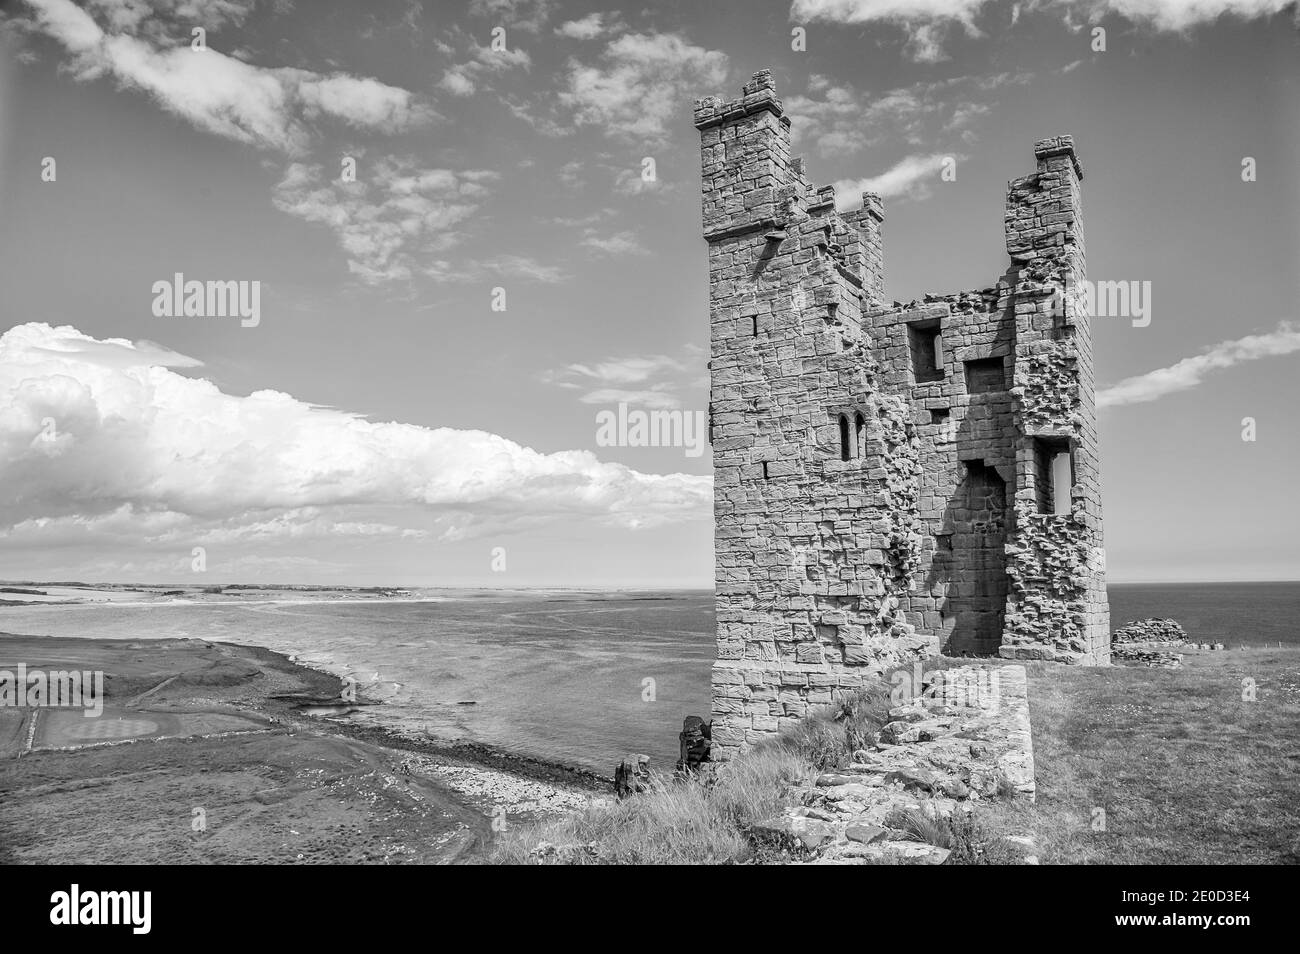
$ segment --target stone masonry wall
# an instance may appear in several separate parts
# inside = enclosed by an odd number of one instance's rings
[[[1038,172],[1009,183],[1005,222],[1011,266],[995,287],[945,296],[927,295],[922,302],[867,313],[883,352],[884,386],[909,400],[919,432],[923,490],[919,517],[928,532],[921,553],[920,585],[902,601],[905,616],[920,632],[937,635],[945,651],[1104,664],[1109,656],[1090,324],[1074,291],[1085,277],[1079,165],[1070,136],[1037,142]],[[1058,514],[1050,504],[1051,457],[1067,452],[1072,470],[1069,510]],[[939,332],[942,374],[932,379],[917,369],[918,329]],[[999,479],[1007,493],[1001,508],[994,506]]]
[[[1011,588],[1001,655],[1012,658],[1042,658],[1094,664],[1109,663],[1110,643],[1099,475],[1099,458],[1090,319],[1077,292],[1087,274],[1081,208],[1082,169],[1070,136],[1036,142],[1037,172],[1009,183],[1006,219],[1006,240],[1016,291],[1016,354],[1015,393],[1021,407],[1015,502],[1016,529],[1007,548]],[[1072,476],[1067,513],[1042,513],[1043,450],[1068,452]]]
[[[703,146],[704,225],[709,247],[711,298],[711,430],[715,478],[715,531],[718,658],[714,668],[713,745],[719,758],[802,717],[809,705],[826,704],[894,665],[925,656],[938,648],[933,640],[918,636],[900,613],[900,600],[910,589],[920,541],[914,526],[919,487],[915,429],[904,401],[881,393],[872,342],[861,326],[861,311],[879,268],[878,219],[867,213],[851,225],[836,213],[832,191],[813,188],[789,153],[789,123],[765,73],[759,73],[737,101],[702,100],[694,111]]]
[[[906,618],[920,631],[936,636],[948,654],[994,654],[1001,645],[1008,580],[1005,567],[1005,545],[1012,518],[1008,489],[1015,483],[1015,404],[1010,390],[1015,344],[1015,317],[1010,288],[1002,286],[945,296],[927,295],[922,303],[869,314],[888,370],[883,377],[885,387],[907,400],[920,436],[923,491],[919,516],[925,531],[917,586],[902,600]],[[941,338],[941,376],[931,381],[917,380],[914,327],[931,328]]]
[[[710,427],[714,464],[718,651],[713,673],[713,753],[722,759],[899,664],[940,651],[1104,663],[1108,654],[1089,326],[1068,293],[1084,275],[1077,161],[1069,137],[1038,143],[1039,171],[1010,184],[1007,217],[1008,274],[993,287],[883,308],[883,210],[878,196],[865,195],[861,208],[840,214],[831,187],[815,188],[790,150],[790,122],[765,70],[755,75],[738,100],[698,100],[694,118],[701,135],[703,214],[710,266],[711,378]],[[1040,514],[1044,460],[1064,447],[1074,461],[1068,514]]]

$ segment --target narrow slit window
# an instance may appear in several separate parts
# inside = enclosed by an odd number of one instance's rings
[[[1034,470],[1035,492],[1038,513],[1045,515],[1069,515],[1072,507],[1072,489],[1074,481],[1074,467],[1073,454],[1068,440],[1040,438],[1034,440]]]
[[[854,437],[857,455],[859,457],[865,456],[864,447],[865,418],[860,412],[855,415]]]
[[[846,415],[841,414],[839,417],[839,422],[841,449],[841,460],[846,461],[850,460],[850,435],[849,422]]]
[[[1053,514],[1062,515],[1069,514],[1072,506],[1071,494],[1073,482],[1073,462],[1071,453],[1067,450],[1055,452],[1052,462]]]

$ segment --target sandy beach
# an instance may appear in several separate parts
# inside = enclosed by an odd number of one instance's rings
[[[367,701],[343,704],[339,678],[305,667],[269,650],[190,639],[127,641],[0,634],[0,672],[77,670],[104,672],[103,713],[93,717],[71,708],[0,706],[0,863],[469,863],[479,858],[501,825],[581,807],[607,791],[599,778],[479,746],[453,746],[347,723],[346,711]]]

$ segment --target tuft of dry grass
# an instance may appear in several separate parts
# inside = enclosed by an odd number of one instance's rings
[[[657,780],[650,791],[606,807],[591,807],[580,813],[504,831],[488,861],[499,864],[730,864],[748,862],[755,854],[746,832],[750,826],[777,813],[811,769],[794,754],[774,747],[749,753],[719,769],[716,779]],[[547,851],[547,844],[559,847],[559,851]]]

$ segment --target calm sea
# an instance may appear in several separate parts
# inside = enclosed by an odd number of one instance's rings
[[[711,591],[652,594],[476,594],[429,602],[99,605],[0,608],[0,630],[31,634],[120,638],[191,637],[265,646],[341,675],[354,675],[366,696],[382,701],[355,717],[448,739],[468,739],[607,774],[627,752],[645,752],[659,768],[670,769],[677,755],[676,735],[686,714],[708,716],[710,667],[713,659],[713,612]],[[1300,584],[1111,585],[1112,624],[1148,616],[1173,616],[1196,638],[1237,646],[1300,642]]]

